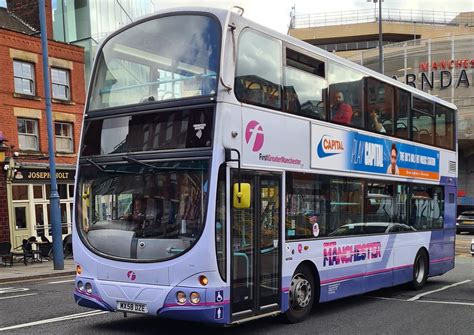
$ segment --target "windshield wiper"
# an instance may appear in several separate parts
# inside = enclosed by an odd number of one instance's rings
[[[166,170],[170,171],[183,170],[181,171],[196,170],[202,171],[205,169],[201,168],[183,167],[160,167],[147,163],[143,162],[131,157],[127,156],[122,156],[122,159],[130,163],[132,163],[138,164],[157,170],[166,171]]]
[[[126,171],[114,170],[106,169],[102,166],[90,158],[87,158],[86,161],[94,166],[99,170],[102,172],[108,173],[125,174],[135,174],[134,172]]]

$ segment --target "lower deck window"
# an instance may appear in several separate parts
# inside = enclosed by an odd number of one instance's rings
[[[400,232],[420,231],[443,228],[444,206],[443,188],[439,186],[398,183],[376,182],[355,178],[348,178],[299,173],[287,173],[286,182],[286,239],[304,239],[322,237]]]

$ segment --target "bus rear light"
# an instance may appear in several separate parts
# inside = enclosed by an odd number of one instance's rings
[[[85,286],[85,292],[90,295],[91,293],[92,295],[92,285],[90,283],[86,283]]]
[[[205,275],[201,275],[200,277],[199,275],[199,281],[202,286],[206,286],[208,283],[208,279]]]
[[[200,294],[197,292],[192,292],[190,295],[190,300],[192,304],[198,304],[200,301]]]
[[[179,291],[176,293],[176,297],[178,304],[185,304],[186,302],[186,294],[184,292],[180,291]]]
[[[77,275],[81,275],[82,273],[82,268],[79,264],[77,265],[76,266],[76,273]]]
[[[77,289],[82,292],[83,292],[84,288],[84,283],[82,281],[78,281],[77,284]]]

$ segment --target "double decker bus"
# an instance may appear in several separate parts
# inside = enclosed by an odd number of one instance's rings
[[[77,176],[73,246],[77,271],[74,294],[77,304],[100,310],[149,314],[161,317],[227,325],[283,313],[291,323],[304,319],[315,304],[405,283],[419,290],[429,277],[441,275],[454,267],[454,254],[457,165],[454,105],[290,37],[275,32],[250,21],[238,13],[224,10],[187,8],[162,12],[124,27],[107,38],[98,50],[86,106]]]

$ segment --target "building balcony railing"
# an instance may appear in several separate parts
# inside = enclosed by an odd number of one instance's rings
[[[414,10],[382,8],[382,19],[386,22],[435,25],[468,26],[474,26],[474,12],[461,15],[456,12],[449,12],[426,10]],[[352,11],[322,13],[304,14],[293,15],[290,24],[290,29],[306,28],[352,24],[378,22],[378,8]]]

